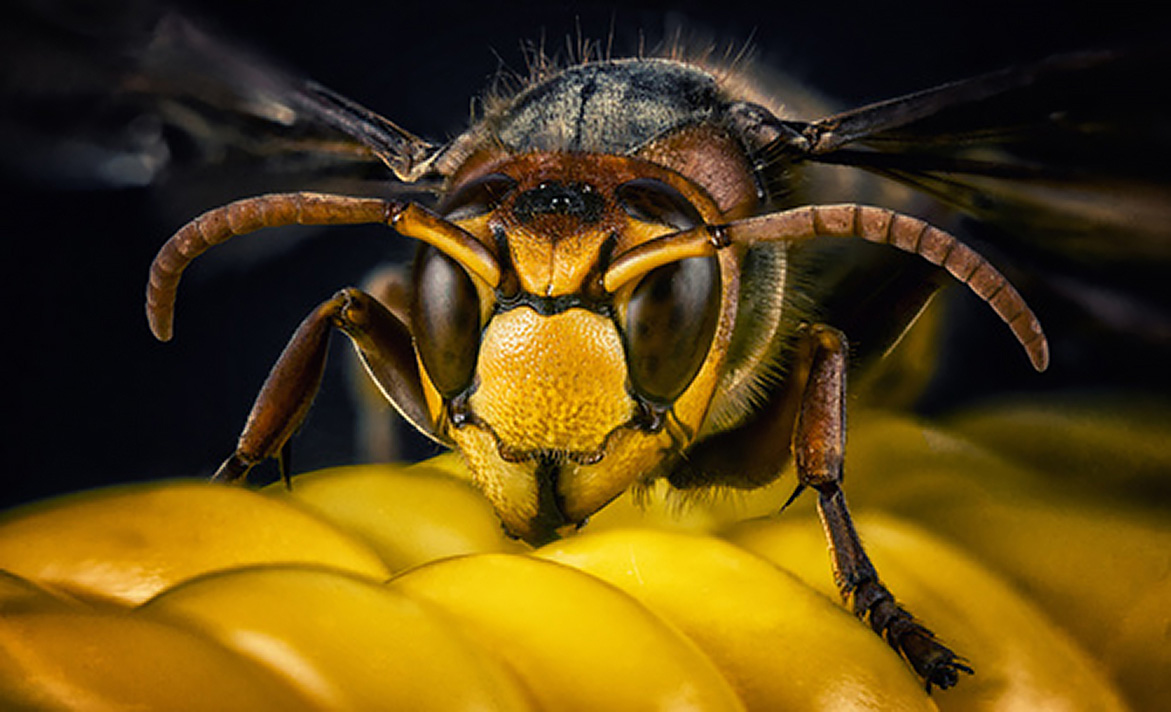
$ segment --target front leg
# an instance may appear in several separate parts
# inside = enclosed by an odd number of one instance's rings
[[[392,462],[400,459],[401,422],[379,385],[369,376],[368,370],[361,358],[348,358],[347,363],[350,389],[356,410],[356,450],[361,461],[376,463]],[[369,294],[405,325],[410,322],[409,307],[411,299],[411,283],[409,271],[399,264],[380,266],[363,281],[362,291]]]
[[[931,690],[932,685],[945,689],[956,684],[960,670],[970,674],[974,671],[960,662],[951,650],[937,641],[934,634],[897,603],[888,589],[881,583],[853,524],[841,486],[845,439],[845,390],[847,347],[844,335],[828,326],[814,325],[804,329],[800,358],[808,364],[809,370],[793,434],[793,449],[800,488],[811,487],[818,492],[818,510],[829,544],[837,583],[844,599],[853,598],[854,611],[906,658]]]
[[[426,409],[415,355],[409,329],[383,305],[362,291],[350,288],[342,290],[316,308],[300,325],[269,374],[253,406],[236,448],[215,473],[214,479],[232,482],[243,479],[254,466],[276,456],[282,463],[282,477],[287,478],[282,456],[289,440],[302,423],[320,386],[332,331],[338,328],[351,339],[368,372],[383,394],[402,415],[422,430],[435,436]]]

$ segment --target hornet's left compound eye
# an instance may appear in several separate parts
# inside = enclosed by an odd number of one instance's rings
[[[458,263],[433,247],[426,245],[421,248],[413,269],[414,299],[411,308],[412,333],[424,367],[438,391],[447,399],[464,392],[472,383],[480,342],[480,309],[477,291],[470,277]]]
[[[687,388],[703,365],[718,323],[720,308],[720,275],[717,257],[698,257],[677,261],[651,270],[634,289],[626,310],[624,338],[629,376],[635,392],[654,403],[672,404]]]
[[[659,224],[671,227],[677,230],[686,230],[697,226],[704,222],[698,211],[684,196],[671,186],[657,179],[639,178],[628,182],[618,187],[616,193],[619,203],[628,215],[639,221]]]

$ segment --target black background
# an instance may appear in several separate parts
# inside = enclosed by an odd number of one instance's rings
[[[174,342],[159,344],[148,333],[141,305],[148,264],[162,241],[186,219],[148,190],[69,190],[10,171],[4,178],[0,210],[4,321],[0,360],[5,422],[0,425],[0,505],[101,483],[209,474],[229,451],[264,375],[302,316],[339,287],[357,282],[374,264],[405,252],[385,229],[346,228],[299,240],[254,260],[242,249],[185,279]],[[758,59],[794,73],[848,106],[873,101],[1058,51],[1130,42],[1153,21],[1124,6],[1065,4],[767,2],[744,7],[733,3],[571,2],[476,3],[410,2],[328,2],[270,3],[208,2],[189,7],[207,25],[431,138],[443,140],[462,129],[472,99],[503,64],[523,72],[521,42],[544,38],[555,49],[568,37],[607,38],[612,28],[616,54],[635,50],[641,33],[652,47],[672,22],[699,29],[720,42],[751,42]],[[990,383],[1040,390],[1076,385],[1166,392],[1161,355],[1130,353],[1111,358],[1061,346],[1074,336],[1057,330],[1052,372],[1034,377],[1008,337],[996,336],[980,374],[970,374],[946,391],[951,404],[988,396]],[[295,445],[295,470],[353,461],[353,420],[343,374],[331,370],[310,420]],[[259,192],[215,185],[230,198]]]

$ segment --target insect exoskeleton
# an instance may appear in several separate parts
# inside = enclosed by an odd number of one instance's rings
[[[511,532],[530,541],[545,541],[560,525],[579,524],[638,480],[650,476],[700,432],[721,379],[736,319],[743,249],[670,261],[607,287],[603,278],[614,258],[664,235],[746,216],[757,207],[758,191],[744,147],[722,122],[723,97],[710,74],[664,59],[583,64],[528,90],[468,134],[483,143],[464,157],[440,210],[494,251],[503,273],[494,290],[479,280],[472,288],[450,289],[450,268],[431,265],[438,258],[426,252],[416,267],[415,338],[429,382],[428,406],[467,459],[476,478]],[[479,323],[433,339],[428,324],[455,322],[450,313],[479,311]],[[445,361],[438,353],[457,342],[466,356]]]
[[[795,461],[799,489],[815,489],[842,591],[929,683],[949,687],[967,667],[897,604],[878,578],[855,532],[840,486],[844,454],[847,335],[806,312],[788,274],[802,246],[817,237],[860,238],[921,256],[970,287],[1008,324],[1038,369],[1047,365],[1047,345],[1036,318],[1006,279],[975,251],[922,220],[886,209],[855,204],[785,205],[773,193],[797,165],[850,140],[851,131],[895,125],[914,114],[902,104],[878,105],[810,124],[784,120],[732,91],[706,69],[673,60],[635,59],[582,63],[538,80],[510,99],[497,101],[474,126],[446,146],[436,147],[325,89],[306,84],[295,99],[363,144],[407,183],[429,176],[443,181],[436,209],[408,201],[308,193],[277,194],[242,200],[196,218],[167,242],[152,266],[147,302],[152,330],[168,339],[179,276],[196,255],[236,234],[287,224],[384,223],[421,243],[406,291],[344,289],[318,307],[298,328],[259,394],[235,451],[217,472],[218,479],[241,480],[257,462],[282,456],[317,391],[332,330],[346,333],[384,397],[425,434],[460,451],[510,533],[536,545],[585,520],[627,489],[663,476],[677,489],[709,486],[756,487],[776,478],[791,455]],[[906,326],[931,291],[918,288],[890,321],[895,332]]]
[[[479,238],[494,243],[505,269],[498,289],[452,290],[431,286],[431,256],[421,258],[416,323],[446,321],[446,309],[486,312],[471,330],[449,336],[479,355],[463,363],[459,372],[443,374],[451,383],[443,395],[430,383],[428,403],[434,415],[447,411],[447,433],[466,456],[479,482],[512,532],[532,541],[548,537],[547,527],[579,523],[643,476],[655,471],[668,451],[684,447],[702,425],[722,367],[735,316],[737,257],[732,251],[668,263],[609,292],[601,282],[611,257],[688,225],[721,222],[722,212],[700,186],[661,166],[633,157],[545,152],[503,157],[490,165],[487,181],[512,184],[492,211],[457,222]],[[449,370],[432,351],[444,348],[425,331],[415,336],[427,374]],[[448,298],[454,293],[477,300],[462,306]]]

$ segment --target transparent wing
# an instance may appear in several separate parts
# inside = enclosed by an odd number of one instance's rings
[[[980,220],[1001,227],[1032,248],[1077,263],[1129,264],[1171,259],[1171,125],[1165,108],[1171,98],[1171,85],[1162,80],[1171,68],[1171,53],[1135,50],[1071,54],[954,83],[793,127],[805,143],[800,150],[801,160],[850,165],[888,176],[930,194]]]
[[[791,161],[850,165],[900,182],[932,196],[969,217],[962,231],[985,255],[1004,268],[1040,312],[1049,331],[1072,337],[1062,348],[1084,350],[1069,361],[1111,364],[1124,352],[1133,360],[1149,360],[1171,351],[1171,292],[1164,285],[1171,264],[1171,120],[1165,108],[1171,98],[1171,54],[1162,49],[1074,53],[953,83],[810,122],[783,122],[783,136],[769,149]]]
[[[387,168],[402,181],[418,178],[418,166],[432,153],[433,145],[363,107],[206,32],[184,17],[144,2],[113,6],[96,14],[74,15],[61,7],[31,2],[15,4],[5,12],[2,53],[6,70],[0,93],[4,98],[0,127],[6,142],[5,160],[24,174],[64,187],[130,187],[182,180],[185,171],[196,168],[204,178],[220,167],[236,176],[255,175],[265,190],[285,187],[285,177],[301,188],[336,189],[389,179]]]

